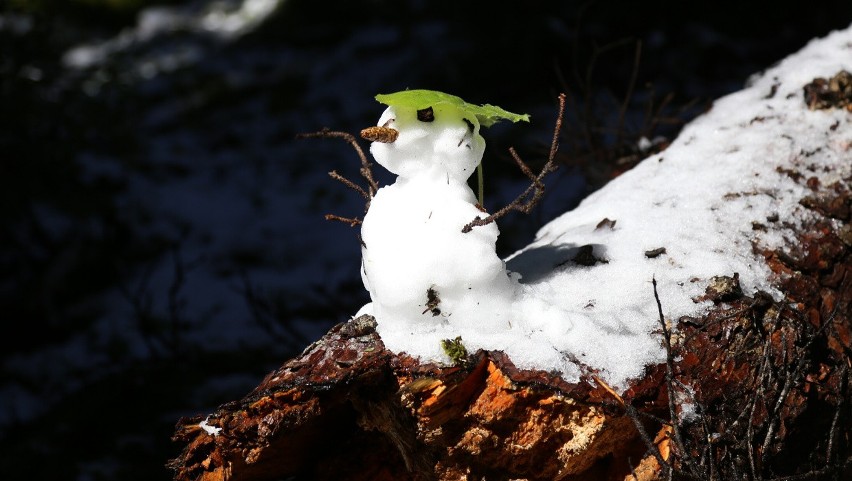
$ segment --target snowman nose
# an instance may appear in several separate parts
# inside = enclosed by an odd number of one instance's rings
[[[374,126],[363,129],[360,134],[362,138],[369,141],[385,143],[392,143],[399,137],[399,131],[390,127],[380,126]]]

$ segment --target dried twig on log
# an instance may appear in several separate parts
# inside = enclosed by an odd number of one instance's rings
[[[566,96],[563,92],[558,98],[559,108],[548,158],[538,175],[534,175],[528,165],[524,162],[513,148],[509,149],[510,154],[521,170],[532,182],[528,188],[509,204],[492,214],[484,218],[477,217],[463,227],[462,232],[467,233],[477,226],[483,226],[494,222],[512,211],[518,211],[528,214],[540,201],[544,193],[544,185],[542,181],[545,175],[555,170],[557,166],[554,162],[559,143],[559,136],[563,122],[565,108]]]
[[[332,171],[328,173],[330,177],[340,182],[359,193],[366,200],[365,205],[365,213],[369,208],[370,202],[373,197],[379,188],[378,184],[374,178],[372,172],[372,166],[363,150],[360,146],[355,136],[346,132],[340,131],[333,131],[327,128],[325,128],[320,131],[312,133],[301,133],[295,137],[299,139],[308,138],[336,138],[341,139],[348,143],[355,151],[359,158],[361,163],[360,174],[366,181],[368,187],[364,188],[343,176],[336,171]],[[331,214],[326,214],[324,219],[339,221],[347,223],[353,226],[360,225],[362,221],[357,218],[349,218]]]

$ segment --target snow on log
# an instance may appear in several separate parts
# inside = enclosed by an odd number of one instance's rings
[[[459,343],[449,359],[438,347],[445,332],[415,342],[397,334],[389,347],[369,314],[342,324],[271,374],[244,399],[225,404],[212,414],[180,420],[174,439],[186,446],[170,465],[179,481],[260,481],[282,479],[420,480],[503,479],[551,480],[706,479],[852,479],[852,399],[848,380],[852,347],[852,75],[852,27],[817,40],[754,79],[746,89],[718,100],[710,111],[687,126],[667,150],[649,158],[585,200],[581,206],[542,228],[535,242],[506,261],[509,270],[519,272],[525,288],[570,314],[570,324],[496,346],[488,346],[489,336],[461,341],[477,351],[468,355]],[[577,262],[582,252],[601,262]]]

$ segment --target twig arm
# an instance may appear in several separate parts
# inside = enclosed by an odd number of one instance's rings
[[[540,201],[544,193],[544,185],[542,181],[543,177],[556,169],[555,158],[559,144],[559,135],[563,124],[566,96],[563,92],[558,98],[559,108],[548,158],[538,175],[534,174],[527,164],[518,155],[514,148],[509,149],[510,154],[521,170],[532,182],[528,188],[509,204],[490,215],[484,218],[476,217],[462,228],[462,233],[468,233],[475,227],[489,224],[504,216],[512,211],[518,211],[528,214]]]
[[[357,192],[366,199],[365,208],[365,212],[369,209],[370,203],[373,197],[379,189],[379,187],[372,174],[372,163],[369,162],[364,152],[361,148],[355,136],[346,132],[340,131],[331,131],[327,127],[318,132],[297,134],[296,138],[300,139],[307,138],[337,138],[346,141],[356,152],[361,162],[360,174],[366,180],[367,184],[366,189],[343,176],[336,171],[332,171],[327,174],[331,177]],[[349,218],[331,214],[327,214],[324,219],[344,222],[354,227],[362,223],[357,217],[353,218]]]
[[[356,152],[361,162],[361,167],[360,172],[363,178],[367,181],[369,194],[370,199],[376,193],[379,187],[372,174],[372,166],[363,150],[360,146],[355,136],[347,132],[339,131],[333,131],[327,128],[325,128],[318,132],[297,134],[296,138],[338,138],[343,140],[349,144]]]

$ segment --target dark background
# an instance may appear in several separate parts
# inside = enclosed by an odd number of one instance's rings
[[[294,135],[327,127],[353,133],[375,122],[383,109],[372,96],[408,88],[430,88],[533,116],[530,124],[496,126],[486,131],[486,206],[494,211],[524,188],[523,179],[504,152],[513,144],[531,165],[540,165],[549,144],[557,93],[569,93],[569,111],[559,159],[563,167],[548,180],[548,195],[533,216],[512,216],[501,221],[500,254],[507,255],[531,241],[537,228],[646,155],[636,146],[643,135],[661,149],[683,123],[711,106],[712,99],[741,88],[749,77],[822,35],[852,23],[852,4],[846,0],[818,2],[584,2],[316,1],[290,0],[233,33],[214,21],[242,6],[243,2],[168,2],[156,7],[139,0],[13,1],[3,3],[0,25],[0,306],[5,334],[0,337],[0,462],[4,479],[145,480],[170,478],[164,463],[180,451],[169,439],[178,417],[212,412],[219,404],[242,397],[264,376],[368,301],[358,274],[359,252],[355,228],[323,220],[322,214],[363,215],[363,199],[325,176],[332,169],[357,180],[358,159],[347,145],[331,140],[295,140]]]

